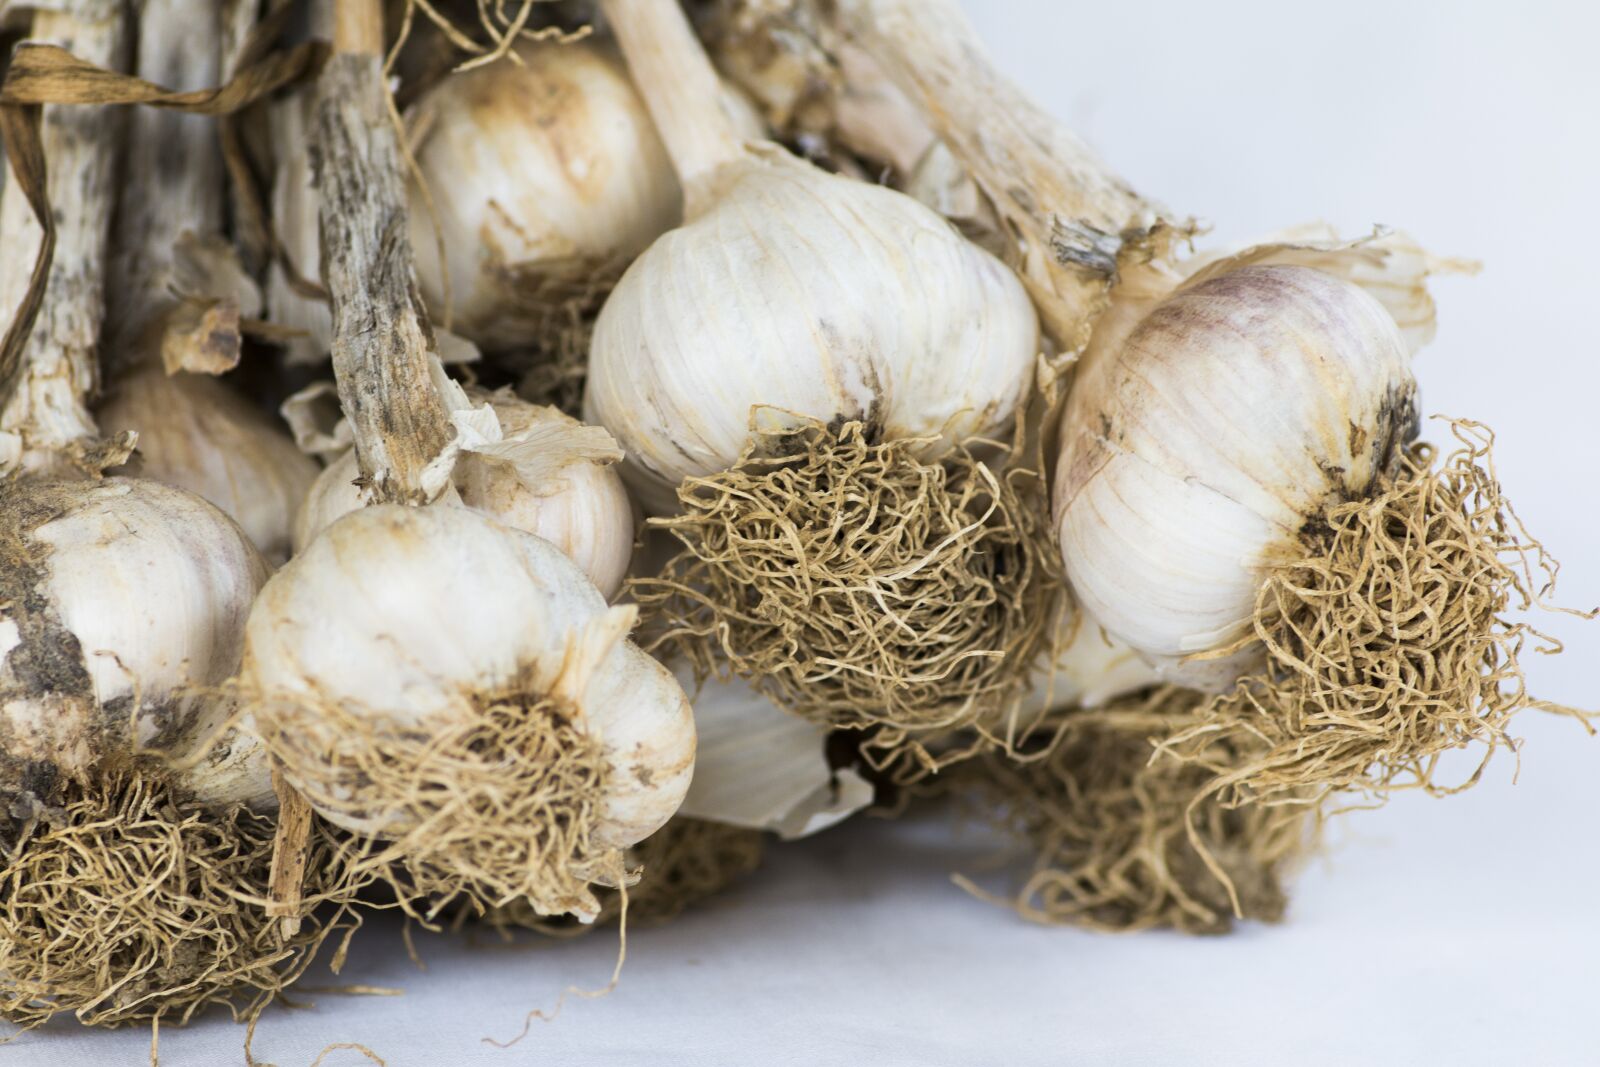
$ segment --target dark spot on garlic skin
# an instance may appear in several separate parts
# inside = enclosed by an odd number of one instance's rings
[[[875,398],[864,416],[860,412],[838,413],[826,421],[827,432],[834,438],[840,437],[847,426],[857,422],[862,425],[864,438],[870,444],[876,445],[882,442],[884,432],[880,401]],[[788,433],[769,435],[760,450],[763,459],[779,460],[805,453],[809,446],[813,429],[803,425]]]
[[[0,679],[0,704],[48,695],[56,704],[88,706],[94,700],[92,683],[79,641],[65,626],[48,595],[50,577],[49,548],[35,540],[36,529],[68,512],[84,493],[83,485],[42,482],[7,485],[0,508],[0,617],[15,625],[19,642],[6,653]],[[0,847],[9,851],[54,799],[60,775],[55,765],[39,760],[14,735],[10,721],[0,717]]]
[[[1343,488],[1330,504],[1344,503],[1365,498],[1371,494],[1378,479],[1395,473],[1408,447],[1420,435],[1420,417],[1415,382],[1408,382],[1391,388],[1380,402],[1374,428],[1369,430],[1352,422],[1348,428],[1351,456],[1359,458],[1365,450],[1370,458],[1371,477],[1365,485]],[[1323,511],[1319,511],[1306,520],[1299,531],[1299,541],[1311,551],[1322,551],[1329,543],[1334,533]],[[1325,468],[1325,472],[1343,476],[1343,468]],[[1334,486],[1345,486],[1342,477],[1329,477]]]
[[[1051,216],[1050,250],[1056,261],[1065,266],[1073,266],[1094,275],[1110,278],[1116,275],[1118,255],[1124,245],[1120,235],[1106,232],[1080,220],[1065,220],[1058,216]]]
[[[1408,382],[1403,385],[1392,388],[1380,404],[1377,420],[1377,430],[1372,439],[1372,469],[1376,472],[1391,473],[1408,446],[1420,436],[1421,419],[1415,382]]]
[[[1367,429],[1352,420],[1348,425],[1349,453],[1353,456],[1360,456],[1365,448],[1366,443],[1370,435]]]
[[[650,767],[644,764],[635,764],[631,769],[634,776],[643,787],[650,788],[653,786],[654,772]]]
[[[152,731],[149,736],[139,738],[140,749],[172,750],[181,742],[190,723],[184,718],[181,700],[175,697],[159,703],[137,700],[134,694],[127,694],[103,703],[98,710],[99,735],[113,752],[133,747],[134,738],[133,724],[137,721],[140,732]]]

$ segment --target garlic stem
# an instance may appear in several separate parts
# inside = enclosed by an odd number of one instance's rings
[[[700,190],[711,182],[718,169],[745,158],[743,142],[724,106],[725,95],[717,74],[695,36],[678,0],[599,0],[601,8],[616,37],[684,187],[686,216],[693,217]]]
[[[333,0],[333,48],[336,53],[351,54],[382,55],[383,50],[383,14],[380,0]]]
[[[231,78],[237,71],[243,51],[259,20],[260,0],[221,0],[218,17],[219,31],[218,55],[220,72],[223,80]]]
[[[309,840],[312,827],[313,809],[309,803],[283,776],[281,770],[274,766],[271,775],[273,788],[279,802],[278,823],[276,828],[269,875],[269,901],[265,909],[267,917],[279,919],[284,938],[293,938],[299,931],[304,910],[303,903],[305,866],[309,857]]]
[[[130,108],[121,189],[128,191],[119,204],[113,254],[109,259],[106,320],[109,343],[101,347],[107,373],[156,354],[139,342],[172,305],[174,246],[185,232],[206,236],[220,232],[223,220],[222,160],[213,117],[160,108]],[[197,8],[188,0],[147,0],[138,7],[138,28],[134,72],[147,81],[181,90],[218,85],[220,28],[218,11],[205,4]]]
[[[351,423],[363,480],[373,500],[420,504],[429,498],[423,475],[453,435],[430,376],[429,357],[435,343],[415,285],[399,147],[381,68],[382,20],[379,0],[334,0],[334,53],[319,79],[315,136],[319,149],[317,171],[325,281],[332,300],[334,327],[332,357],[341,403]]]
[[[1112,172],[1079,139],[1036,105],[994,66],[955,0],[840,0],[841,29],[871,53],[912,100],[990,198],[1018,244],[1009,257],[1030,290],[1049,334],[1065,352],[1077,352],[1086,343],[1094,317],[1104,306],[1123,247],[1143,240],[1162,225],[1161,213]]]
[[[0,439],[9,437],[15,448],[0,447],[0,467],[31,473],[68,470],[67,449],[92,443],[97,431],[86,402],[98,387],[97,348],[105,306],[104,273],[116,179],[115,159],[121,118],[120,109],[46,105],[43,110],[41,141],[48,168],[47,190],[50,202],[58,207],[57,243],[38,317],[24,348],[14,387],[0,409]],[[41,10],[34,15],[31,38],[61,45],[85,61],[114,70],[124,69],[124,20],[121,3],[74,4],[70,12]],[[0,201],[0,244],[7,254],[0,258],[0,315],[9,318],[21,304],[43,234],[18,183],[8,181]]]

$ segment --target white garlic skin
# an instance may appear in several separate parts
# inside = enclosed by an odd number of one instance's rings
[[[478,510],[511,527],[539,536],[555,545],[574,561],[609,601],[621,590],[632,558],[635,522],[633,507],[616,465],[579,458],[552,471],[538,484],[529,484],[522,472],[510,465],[490,462],[469,454],[459,458],[453,480],[462,504]],[[320,475],[306,496],[296,524],[294,543],[298,552],[334,520],[363,506],[359,489],[353,484],[359,473],[353,449],[336,459]],[[551,424],[574,427],[579,423],[552,407],[531,404],[500,394],[487,397],[507,436]]]
[[[356,481],[360,476],[356,452],[351,447],[329,462],[317,477],[303,499],[296,515],[293,538],[293,555],[299,555],[320,532],[342,516],[360,509],[365,503]]]
[[[577,459],[561,467],[546,484],[531,486],[519,470],[509,465],[486,462],[469,455],[458,464],[455,480],[462,502],[512,527],[537,535],[557,546],[580,567],[608,601],[621,590],[632,559],[635,536],[634,508],[616,464]],[[552,406],[531,404],[498,392],[488,398],[507,437],[550,424],[573,428],[581,424]]]
[[[747,441],[754,408],[778,409],[763,418],[794,426],[802,416],[829,423],[859,419],[874,423],[884,438],[938,437],[925,452],[933,459],[957,439],[1004,429],[1026,392],[1038,346],[1037,318],[1022,285],[1008,269],[922,205],[888,189],[826,174],[769,145],[751,145],[747,160],[728,167],[689,222],[659,239],[631,265],[602,309],[593,335],[585,416],[611,430],[628,455],[627,471],[648,506],[662,511],[670,490],[686,479],[733,467]]]
[[[168,376],[158,367],[146,366],[116,383],[98,412],[98,422],[104,434],[133,430],[138,432],[137,455],[116,473],[151,479],[183,488],[211,502],[234,519],[268,560],[278,564],[289,557],[294,518],[318,472],[318,465],[298,448],[282,427],[223,383],[204,375],[184,373]]]
[[[1034,669],[1030,687],[1019,705],[1025,717],[1046,711],[1074,708],[1096,708],[1119,698],[1162,683],[1164,679],[1162,672],[1135,649],[1107,633],[1091,620],[1071,611],[1063,613],[1050,654]]]
[[[546,694],[561,673],[565,649],[573,636],[608,612],[605,600],[580,570],[555,546],[463,507],[374,505],[345,515],[321,533],[263,588],[248,622],[245,676],[249,688],[274,698],[342,706],[357,714],[387,715],[406,725],[424,726],[465,714],[475,696],[503,693],[519,679],[535,698]],[[611,782],[596,833],[603,843],[626,847],[655,831],[678,809],[692,774],[695,739],[690,703],[669,672],[625,640],[613,645],[578,700],[579,725],[603,745]],[[384,832],[381,815],[369,820],[339,819],[356,832]]]
[[[17,483],[6,490],[7,563],[0,592],[0,727],[5,757],[49,762],[66,775],[83,779],[102,758],[132,755],[131,745],[153,745],[179,758],[227,720],[226,698],[190,697],[184,690],[218,686],[233,675],[240,661],[246,616],[269,571],[267,565],[237,525],[211,504],[186,491],[145,479],[109,478],[99,482]],[[260,792],[237,781],[241,759],[258,785],[266,766],[246,745],[214,766],[203,763],[182,777],[201,799],[228,799]],[[138,709],[131,738],[122,728]]]
[[[524,63],[500,62],[444,78],[418,103],[423,138],[415,154],[435,207],[451,283],[452,330],[486,347],[505,347],[530,342],[542,318],[541,282],[583,279],[601,266],[617,270],[680,219],[682,195],[678,180],[647,111],[620,58],[606,43],[587,40],[563,44],[524,44],[518,48]],[[436,322],[445,323],[445,290],[434,226],[419,188],[413,182],[409,217],[419,285]],[[746,102],[729,107],[746,127],[760,123]]]
[[[1068,577],[1082,607],[1110,633],[1166,666],[1168,678],[1199,687],[1221,689],[1249,660],[1237,654],[1226,662],[1178,661],[1182,656],[1224,648],[1248,635],[1258,589],[1270,568],[1304,554],[1303,532],[1327,504],[1361,497],[1416,428],[1415,385],[1406,348],[1390,314],[1362,289],[1319,271],[1297,266],[1244,267],[1174,293],[1150,312],[1118,347],[1091,353],[1081,365],[1064,413],[1053,508]]]

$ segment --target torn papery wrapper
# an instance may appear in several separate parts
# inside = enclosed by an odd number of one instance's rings
[[[873,799],[873,787],[851,769],[831,771],[824,750],[828,730],[779,708],[741,680],[708,680],[696,695],[692,673],[679,665],[678,677],[692,697],[698,738],[695,776],[678,814],[738,826],[775,832],[785,839],[799,838],[826,829],[867,806]]]

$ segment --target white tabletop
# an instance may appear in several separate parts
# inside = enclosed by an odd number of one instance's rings
[[[329,1042],[365,1042],[395,1067],[455,1065],[858,1064],[1564,1064],[1600,1062],[1592,1021],[1600,974],[1600,925],[1593,896],[1600,879],[1600,743],[1569,722],[1527,715],[1520,781],[1501,757],[1477,791],[1444,802],[1409,796],[1346,820],[1333,853],[1300,876],[1287,923],[1208,940],[1160,933],[1123,937],[1041,928],[966,896],[947,875],[980,865],[994,843],[926,819],[898,824],[863,819],[774,853],[762,874],[671,927],[633,932],[621,988],[604,1000],[576,1000],[509,1051],[481,1041],[515,1035],[528,1008],[551,1006],[566,984],[603,985],[616,951],[610,934],[514,952],[425,937],[426,974],[410,967],[393,926],[380,921],[361,937],[342,981],[405,987],[403,996],[379,999],[317,995],[315,1009],[266,1015],[255,1051],[280,1067],[304,1067]],[[1144,192],[1215,221],[1218,240],[1233,241],[1318,217],[1359,233],[1376,221],[1406,227],[1434,251],[1483,258],[1482,276],[1440,282],[1440,336],[1419,360],[1425,410],[1484,418],[1500,432],[1499,473],[1530,528],[1567,562],[1562,600],[1583,607],[1600,603],[1595,414],[1600,375],[1594,192],[1600,185],[1600,75],[1592,54],[1600,23],[1591,4],[1352,1],[1313,5],[1257,0],[1123,4],[1035,0],[968,0],[996,55],[1034,95],[1079,129]],[[0,1065],[145,1063],[147,1032],[92,1033],[62,1023],[0,1050]],[[1529,664],[1538,693],[1600,707],[1593,671],[1600,629],[1555,618],[1548,628],[1572,639],[1571,654]],[[241,1063],[241,1030],[211,1015],[161,1042],[166,1067]],[[352,1051],[334,1051],[325,1067],[366,1063]]]

